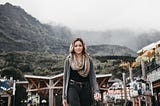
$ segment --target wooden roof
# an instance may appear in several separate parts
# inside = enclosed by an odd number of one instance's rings
[[[48,90],[51,89],[52,89],[54,90],[54,94],[62,94],[63,80],[63,73],[53,76],[49,77],[43,76],[27,75],[24,75],[25,79],[28,81],[28,85],[27,90],[29,92],[37,92],[41,94],[41,93],[44,94],[48,94]],[[107,83],[109,79],[112,75],[113,74],[103,74],[99,75],[96,75],[97,80],[100,90],[104,90],[105,87],[106,89]],[[52,83],[49,82],[51,81]]]
[[[160,88],[160,78],[159,80],[152,82],[153,88]]]

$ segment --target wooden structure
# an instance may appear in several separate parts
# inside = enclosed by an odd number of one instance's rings
[[[26,88],[28,93],[35,92],[33,93],[38,93],[40,95],[48,95],[49,101],[48,99],[49,103],[49,106],[53,106],[54,102],[55,101],[54,96],[58,94],[62,94],[63,78],[63,74],[61,74],[51,77],[40,76],[28,75],[24,75],[25,79],[29,82],[27,87]],[[56,106],[55,104],[54,106]]]
[[[24,75],[25,79],[28,81],[28,85],[26,86],[25,84],[25,87],[28,93],[35,92],[33,93],[38,93],[40,95],[48,95],[49,101],[48,99],[49,103],[48,106],[56,106],[56,102],[55,97],[56,95],[60,95],[62,94],[63,80],[63,73],[61,74],[59,74],[51,77],[41,76],[28,75]],[[111,79],[112,74],[105,74],[103,75],[96,75],[97,80],[99,87],[101,91],[106,90],[105,88],[107,87],[107,83],[109,79],[110,77]]]
[[[158,67],[150,73],[147,75],[147,78],[152,82],[153,90],[153,95],[156,99],[157,105],[159,106],[160,104],[160,98],[159,100],[160,96],[160,66]]]
[[[144,80],[147,80],[152,82],[153,94],[156,98],[158,106],[160,105],[160,100],[159,102],[160,95],[159,97],[160,93],[160,89],[159,91],[160,87],[160,41],[156,41],[158,42],[154,42],[144,47],[140,50],[137,52],[139,56],[137,57],[136,62],[137,62],[141,63],[142,71],[142,75]],[[153,68],[151,71],[151,72],[146,73],[145,71],[145,67],[149,68],[148,67],[148,66],[145,65],[147,64],[144,64],[145,61],[149,63],[152,63],[154,67]],[[146,77],[147,75],[147,79]],[[153,104],[155,104],[154,102]]]
[[[0,91],[1,92],[0,97],[0,106],[4,106],[4,102],[6,106],[11,106],[11,97],[12,95],[7,93],[7,92]],[[3,98],[7,98],[8,100],[6,104],[5,102],[7,101],[3,101],[2,97]]]

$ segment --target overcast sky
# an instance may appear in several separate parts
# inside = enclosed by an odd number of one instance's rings
[[[128,28],[135,29],[139,28],[144,29],[156,29],[160,30],[160,0],[0,0],[0,4],[5,4],[3,3],[9,2],[14,5],[20,6],[22,8],[28,13],[39,20],[40,21],[44,23],[48,23],[59,24],[64,25],[72,29],[85,30],[103,30],[119,28]]]

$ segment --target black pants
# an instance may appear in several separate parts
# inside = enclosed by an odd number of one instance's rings
[[[69,106],[91,106],[91,92],[89,84],[88,85],[84,85],[82,86],[75,84],[71,84],[70,82],[68,92],[68,98]]]

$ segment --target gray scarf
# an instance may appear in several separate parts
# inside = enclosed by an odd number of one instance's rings
[[[73,70],[77,71],[79,75],[83,77],[87,77],[89,72],[90,68],[89,56],[87,54],[83,55],[82,56],[80,60],[81,61],[78,61],[76,55],[75,54],[71,54],[69,60],[72,70]]]

